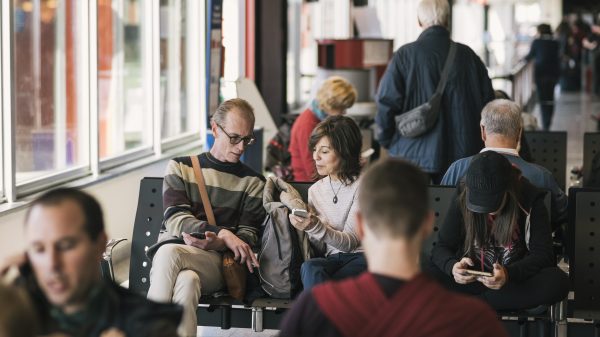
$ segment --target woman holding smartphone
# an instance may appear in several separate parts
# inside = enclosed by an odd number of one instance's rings
[[[332,279],[336,280],[357,275],[366,270],[366,262],[355,229],[355,220],[357,208],[357,193],[361,168],[360,156],[362,144],[362,138],[359,128],[351,118],[340,116],[330,116],[316,126],[310,137],[308,146],[312,151],[318,179],[309,189],[308,198],[309,209],[307,214],[290,215],[290,220],[293,226],[306,232],[314,246],[324,247],[324,257],[314,258],[304,262],[301,268],[301,277],[305,291],[319,283]]]
[[[549,216],[543,201],[544,192],[531,185],[505,157],[493,151],[485,151],[474,157],[451,205],[439,234],[439,239],[432,252],[433,272],[449,287],[458,291],[479,296],[497,310],[514,309],[526,309],[555,303],[566,297],[569,283],[567,275],[557,267],[552,245]]]

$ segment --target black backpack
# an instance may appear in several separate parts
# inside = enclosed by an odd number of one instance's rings
[[[267,153],[266,164],[266,170],[274,173],[278,177],[286,181],[293,181],[293,175],[291,167],[291,155],[288,150],[290,141],[291,127],[288,123],[283,123],[279,128],[277,133],[269,142],[266,149]]]

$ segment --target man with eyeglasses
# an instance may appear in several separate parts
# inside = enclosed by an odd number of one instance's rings
[[[247,147],[255,142],[253,131],[255,118],[252,107],[244,99],[232,99],[222,103],[211,117],[211,127],[214,138],[214,144],[209,152],[198,155],[209,198],[217,223],[216,227],[209,224],[199,193],[190,156],[171,159],[167,167],[163,185],[163,202],[164,214],[163,229],[157,241],[162,242],[175,236],[183,238],[185,244],[164,243],[155,253],[151,270],[148,298],[158,301],[179,303],[184,306],[184,315],[179,331],[181,336],[197,336],[196,309],[201,295],[207,295],[223,289],[225,285],[222,272],[222,251],[231,250],[239,262],[247,267],[250,272],[259,264],[251,248],[258,243],[258,230],[266,215],[262,203],[262,194],[265,178],[241,162],[240,158]],[[197,232],[205,234],[204,240],[189,234]]]

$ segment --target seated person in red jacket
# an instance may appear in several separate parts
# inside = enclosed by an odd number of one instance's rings
[[[431,259],[434,265],[431,271],[451,289],[479,297],[498,310],[510,310],[536,308],[555,303],[565,298],[568,294],[569,282],[567,275],[558,268],[553,250],[549,215],[543,200],[544,192],[533,186],[505,156],[493,151],[487,151],[474,156],[464,178],[459,185],[439,233],[439,239],[432,252]],[[469,269],[491,273],[490,277],[474,275]]]
[[[315,126],[329,116],[341,115],[345,113],[348,108],[352,107],[357,97],[357,93],[355,89],[351,84],[341,77],[337,76],[332,76],[325,81],[317,92],[316,99],[312,100],[309,107],[296,119],[291,129],[289,150],[291,157],[291,164],[293,172],[294,181],[314,181],[317,177],[315,174],[315,166],[312,154],[312,149],[309,148],[309,138]]]
[[[309,292],[304,292],[296,301],[281,324],[281,336],[376,336],[381,337],[404,336],[418,337],[425,336],[448,336],[485,337],[508,336],[499,322],[493,310],[480,300],[448,291],[420,271],[419,256],[423,240],[431,233],[434,217],[428,205],[427,185],[429,178],[415,166],[399,159],[388,159],[371,166],[363,175],[358,192],[360,209],[357,214],[357,232],[363,244],[368,264],[368,271],[357,277],[318,285]]]

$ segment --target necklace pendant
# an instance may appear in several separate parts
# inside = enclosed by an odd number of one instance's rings
[[[337,196],[334,196],[333,201],[334,204],[337,204],[338,199]]]

